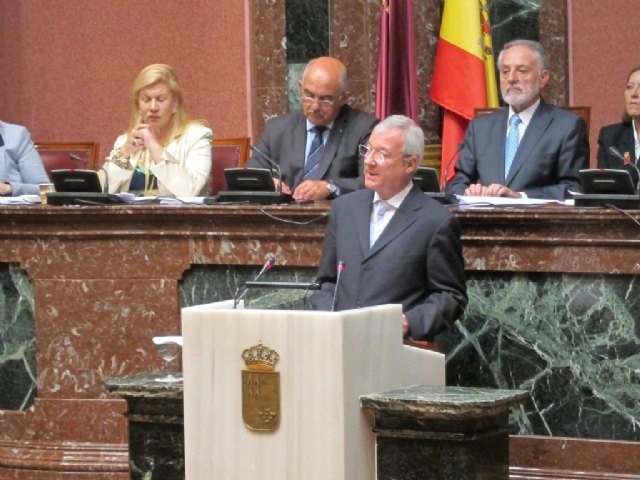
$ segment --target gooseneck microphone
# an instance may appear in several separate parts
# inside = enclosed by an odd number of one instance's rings
[[[337,273],[336,280],[333,297],[331,309],[330,311],[333,312],[335,311],[337,300],[339,284],[340,284],[341,276],[342,273],[345,269],[345,263],[342,261],[338,261],[337,268],[336,266]]]
[[[282,182],[281,171],[280,167],[267,153],[260,150],[254,145],[250,145],[250,149],[259,157],[267,162],[272,168],[270,168],[272,174],[278,178],[278,184],[276,189],[277,193],[282,193]],[[273,174],[275,170],[275,175]]]
[[[634,182],[636,189],[637,193],[640,189],[640,171],[634,161],[629,161],[628,165],[630,165],[634,169],[636,173],[636,177]],[[619,150],[614,146],[610,146],[609,151],[613,156],[623,161],[623,165],[625,161],[626,162],[625,158]]]
[[[102,193],[104,194],[108,194],[109,190],[108,178],[108,174],[103,164],[99,169],[98,171],[103,171],[105,176],[105,180]],[[86,160],[74,154],[69,154],[69,158],[74,161],[81,163],[86,166],[89,166],[89,162]]]
[[[464,143],[459,143],[456,148],[454,152],[448,160],[444,172],[444,177],[442,180],[442,190],[445,191],[448,186],[449,182],[448,178],[448,174],[452,165],[456,162],[457,158],[463,149],[464,147]]]
[[[271,269],[275,263],[276,259],[274,254],[271,253],[267,255],[265,262],[262,267],[258,274],[254,277],[252,281],[255,282],[264,275],[267,271]],[[236,295],[240,289],[239,286],[234,297],[234,301],[233,308],[235,309],[239,303],[244,297],[250,288],[245,287],[240,296]]]

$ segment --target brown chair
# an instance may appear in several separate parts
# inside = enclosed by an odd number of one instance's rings
[[[48,176],[51,179],[50,171],[58,169],[88,169],[95,170],[98,154],[98,144],[90,142],[38,142],[34,145],[38,151],[43,163]]]
[[[567,106],[562,108],[575,114],[581,117],[585,121],[588,135],[590,126],[590,107],[578,106]],[[476,117],[477,116],[490,113],[498,109],[499,108],[476,108],[474,113]]]
[[[439,171],[441,164],[442,144],[438,143],[439,144],[425,144],[423,157],[421,162],[421,166],[435,168]]]
[[[223,173],[225,168],[231,168],[240,166],[244,166],[248,158],[250,141],[249,137],[240,137],[238,138],[214,139],[212,147],[212,186],[211,195],[216,195],[227,188]]]

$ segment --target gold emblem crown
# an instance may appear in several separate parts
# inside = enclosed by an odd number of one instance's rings
[[[279,355],[275,350],[263,345],[261,342],[258,344],[243,350],[242,354],[245,364],[249,370],[255,370],[272,371],[279,359]]]

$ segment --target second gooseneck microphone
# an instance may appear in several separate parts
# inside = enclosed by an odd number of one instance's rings
[[[277,176],[278,182],[276,189],[277,193],[282,193],[282,182],[280,166],[266,153],[259,149],[254,145],[250,145],[250,149],[259,157],[267,162],[271,167],[271,171],[272,175]]]
[[[254,277],[252,281],[254,282],[261,278],[266,272],[272,268],[276,261],[275,254],[268,254],[264,264],[258,274]],[[249,289],[245,286],[244,290],[242,292],[238,297],[237,293],[239,290],[239,287],[235,294],[234,299],[233,309],[237,308],[237,306],[247,293]]]
[[[336,280],[331,308],[330,312],[334,312],[336,307],[337,302],[338,290],[340,283],[342,273],[345,269],[345,265],[344,261],[338,261],[336,269],[337,271]]]
[[[99,171],[103,171],[105,176],[105,179],[103,189],[103,194],[108,194],[109,191],[108,174],[104,165],[104,163],[99,169]],[[69,158],[74,161],[81,163],[86,166],[89,166],[89,162],[86,160],[74,154],[69,154]]]

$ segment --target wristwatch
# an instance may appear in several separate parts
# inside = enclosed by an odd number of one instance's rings
[[[339,188],[333,181],[329,180],[328,182],[327,180],[327,188],[329,191],[329,197],[327,198],[334,198],[339,195]]]

